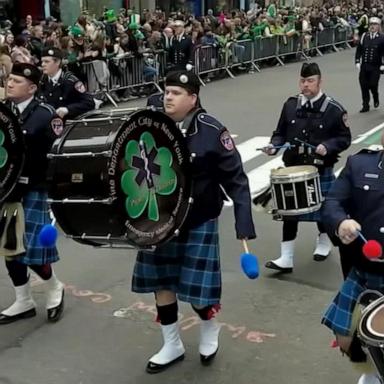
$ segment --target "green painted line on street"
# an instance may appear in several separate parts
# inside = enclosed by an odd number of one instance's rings
[[[363,142],[364,144],[369,145],[377,144],[381,144],[382,129],[378,131],[367,137]]]

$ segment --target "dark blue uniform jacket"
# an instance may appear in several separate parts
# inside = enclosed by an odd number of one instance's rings
[[[380,274],[384,274],[384,263],[373,262],[364,257],[362,251],[363,241],[359,238],[349,245],[341,245],[341,242],[336,235],[339,224],[345,219],[350,218],[358,222],[362,228],[361,232],[367,240],[377,240],[384,247],[384,171],[382,165],[384,151],[380,151],[362,150],[361,152],[349,157],[345,167],[338,178],[335,182],[328,194],[322,208],[322,219],[328,233],[335,244],[342,246],[350,258],[354,266],[368,272]]]

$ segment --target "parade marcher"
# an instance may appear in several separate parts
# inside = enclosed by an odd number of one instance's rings
[[[275,155],[278,151],[274,146],[280,146],[286,143],[290,143],[292,147],[286,149],[283,156],[284,166],[311,165],[317,167],[320,175],[321,190],[323,195],[327,193],[334,179],[333,165],[337,162],[339,153],[348,148],[351,142],[351,135],[347,120],[347,114],[344,108],[334,100],[322,92],[321,87],[322,82],[320,69],[316,63],[305,63],[302,67],[300,77],[300,94],[289,98],[284,105],[277,128],[273,133],[271,139],[271,144],[265,148],[265,152],[270,155]],[[306,215],[283,217],[283,231],[281,247],[281,256],[277,259],[267,262],[265,267],[289,274],[293,269],[294,247],[297,234],[299,221],[316,221],[319,232],[315,249],[313,255],[315,261],[324,261],[331,250],[331,243],[322,225],[319,211]]]
[[[322,215],[323,223],[334,244],[339,246],[341,257],[343,253],[348,258],[350,266],[348,274],[340,290],[323,317],[322,322],[335,333],[338,344],[342,352],[347,354],[353,363],[360,363],[365,361],[366,357],[356,336],[355,316],[354,312],[359,296],[366,290],[375,290],[384,294],[384,264],[367,259],[363,254],[362,247],[364,243],[359,237],[360,230],[365,238],[378,241],[384,247],[384,211],[382,206],[384,189],[384,173],[383,168],[384,150],[379,151],[364,149],[358,153],[349,157],[345,166],[330,190],[322,207]],[[359,384],[377,384],[381,383],[372,368],[366,366],[366,370],[359,380]],[[359,364],[361,372],[362,364]]]
[[[169,49],[169,56],[168,54],[170,69],[171,71],[178,70],[182,70],[186,69],[189,70],[192,68],[193,58],[193,43],[191,37],[185,34],[184,22],[181,20],[176,20],[174,24],[174,29],[175,33],[171,40],[171,45]]]
[[[355,62],[356,66],[359,70],[359,80],[362,96],[362,102],[363,106],[360,111],[361,113],[368,112],[370,108],[370,91],[372,94],[373,100],[373,104],[375,108],[379,107],[379,93],[378,88],[381,71],[384,71],[384,35],[380,33],[381,18],[376,17],[369,18],[369,31],[363,34],[356,49],[355,58]]]
[[[35,96],[41,75],[39,69],[32,64],[20,63],[13,66],[12,71],[7,82],[7,103],[18,118],[25,137],[26,157],[20,180],[6,201],[10,203],[21,203],[25,221],[25,232],[20,231],[17,225],[10,232],[11,221],[2,234],[10,243],[9,233],[14,232],[17,240],[12,241],[13,245],[0,248],[0,255],[6,256],[5,260],[9,275],[15,288],[16,300],[11,306],[1,312],[0,317],[0,324],[7,324],[25,318],[36,316],[36,305],[32,297],[29,280],[28,267],[36,273],[45,282],[47,298],[46,307],[48,314],[48,320],[52,322],[58,321],[63,311],[64,301],[64,285],[57,279],[51,264],[59,260],[56,247],[44,248],[39,241],[39,233],[44,225],[50,223],[47,199],[46,173],[48,165],[47,155],[53,142],[63,132],[63,121],[55,113],[54,109],[48,105],[40,104]],[[19,253],[20,249],[16,244],[24,244],[25,250]],[[18,216],[22,213],[16,210]]]
[[[218,217],[223,206],[223,196],[222,187],[234,202],[236,235],[238,239],[252,239],[256,237],[251,212],[251,201],[247,176],[244,172],[240,156],[227,129],[217,120],[198,107],[198,98],[200,85],[198,77],[193,73],[186,71],[177,71],[168,73],[165,83],[164,107],[166,114],[174,120],[183,133],[190,153],[194,155],[191,167],[191,175],[193,183],[193,203],[179,236],[151,252],[139,251],[133,275],[132,291],[140,293],[154,292],[164,343],[162,349],[150,359],[147,365],[147,373],[158,373],[174,363],[183,359],[185,350],[179,334],[177,299],[191,304],[193,309],[201,319],[199,352],[202,365],[207,365],[212,362],[219,346],[218,340],[220,328],[213,315],[220,309],[221,285],[218,228]]]
[[[54,107],[58,115],[62,118],[69,119],[73,119],[82,114],[95,108],[95,103],[91,95],[87,93],[84,84],[74,75],[70,72],[63,71],[62,66],[62,60],[63,56],[62,51],[54,47],[44,48],[42,55],[42,66],[44,75],[40,83],[39,92],[39,96],[40,100]]]

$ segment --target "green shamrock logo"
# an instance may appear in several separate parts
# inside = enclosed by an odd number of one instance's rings
[[[3,168],[5,165],[8,159],[8,153],[6,149],[3,146],[5,140],[5,136],[3,132],[3,131],[0,130],[0,168]]]
[[[144,132],[140,137],[139,141],[131,140],[127,143],[125,151],[125,161],[128,169],[123,173],[121,180],[121,186],[123,191],[127,196],[125,204],[126,210],[129,216],[134,219],[140,217],[148,206],[148,218],[153,221],[159,221],[159,212],[157,199],[156,195],[170,195],[175,191],[177,184],[177,176],[175,172],[171,167],[173,162],[173,157],[171,151],[167,148],[163,147],[157,148],[153,136],[148,132]]]

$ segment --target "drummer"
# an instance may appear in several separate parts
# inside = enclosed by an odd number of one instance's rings
[[[384,179],[383,167],[384,153],[383,149],[378,151],[363,149],[358,153],[349,157],[346,165],[330,190],[323,205],[322,212],[323,224],[335,245],[339,246],[341,252],[348,256],[351,268],[339,292],[323,317],[322,322],[335,333],[340,349],[348,355],[353,362],[365,361],[365,357],[358,342],[352,325],[353,321],[353,313],[357,300],[361,293],[368,289],[375,290],[384,294],[384,263],[372,261],[364,256],[362,250],[363,242],[357,233],[361,232],[366,239],[378,241],[384,247],[384,210],[383,205]],[[360,379],[359,384],[381,384],[375,373],[368,371]],[[384,135],[381,141],[384,145]]]
[[[26,154],[24,165],[19,182],[5,202],[0,223],[0,241],[2,245],[0,249],[0,256],[4,256],[7,269],[15,290],[16,300],[12,305],[2,311],[0,315],[0,324],[5,324],[36,316],[36,304],[32,297],[29,275],[29,269],[33,270],[45,283],[46,291],[46,305],[48,321],[55,322],[59,320],[62,314],[64,305],[64,285],[55,275],[52,265],[60,259],[56,247],[46,248],[42,247],[39,241],[39,233],[44,225],[50,223],[47,198],[46,172],[48,165],[47,155],[53,142],[63,132],[63,122],[51,106],[40,103],[35,96],[41,76],[39,69],[33,65],[25,63],[16,63],[13,67],[7,82],[7,104],[18,118],[25,138]]]
[[[62,67],[63,53],[60,49],[53,47],[48,47],[43,49],[42,54],[42,62],[43,76],[40,82],[38,98],[42,101],[54,107],[58,116],[63,119],[73,119],[80,115],[92,110],[95,108],[95,102],[91,95],[87,92],[84,84],[72,73],[68,71],[64,71]]]
[[[279,151],[275,147],[288,143],[292,146],[286,149],[283,156],[284,166],[313,165],[319,170],[322,194],[326,195],[335,178],[333,170],[334,165],[338,160],[339,154],[350,146],[351,137],[346,110],[337,102],[325,94],[321,90],[322,79],[319,67],[316,63],[304,63],[301,69],[299,86],[301,94],[289,98],[284,104],[278,125],[272,135],[270,144],[263,150],[269,155],[275,155]],[[319,232],[313,256],[315,261],[322,261],[326,259],[331,249],[331,244],[320,219],[320,211],[298,216],[283,216],[283,224],[281,250],[280,258],[266,262],[266,267],[285,273],[291,273],[293,269],[294,247],[297,234],[299,221],[316,221]]]
[[[134,292],[145,293],[154,292],[157,311],[164,341],[162,349],[150,358],[146,369],[149,374],[158,373],[184,358],[185,349],[179,334],[178,317],[178,300],[190,303],[201,320],[199,350],[201,363],[208,366],[213,360],[219,347],[219,335],[220,327],[214,318],[220,308],[221,288],[221,276],[219,252],[218,219],[223,206],[223,188],[234,203],[236,237],[240,239],[252,239],[256,237],[251,211],[251,202],[248,181],[243,169],[241,159],[229,132],[225,126],[198,106],[198,98],[200,86],[199,79],[194,73],[186,71],[168,73],[165,83],[164,110],[174,120],[185,136],[192,160],[191,173],[193,184],[193,204],[179,236],[152,252],[139,251],[134,271],[132,288]]]

